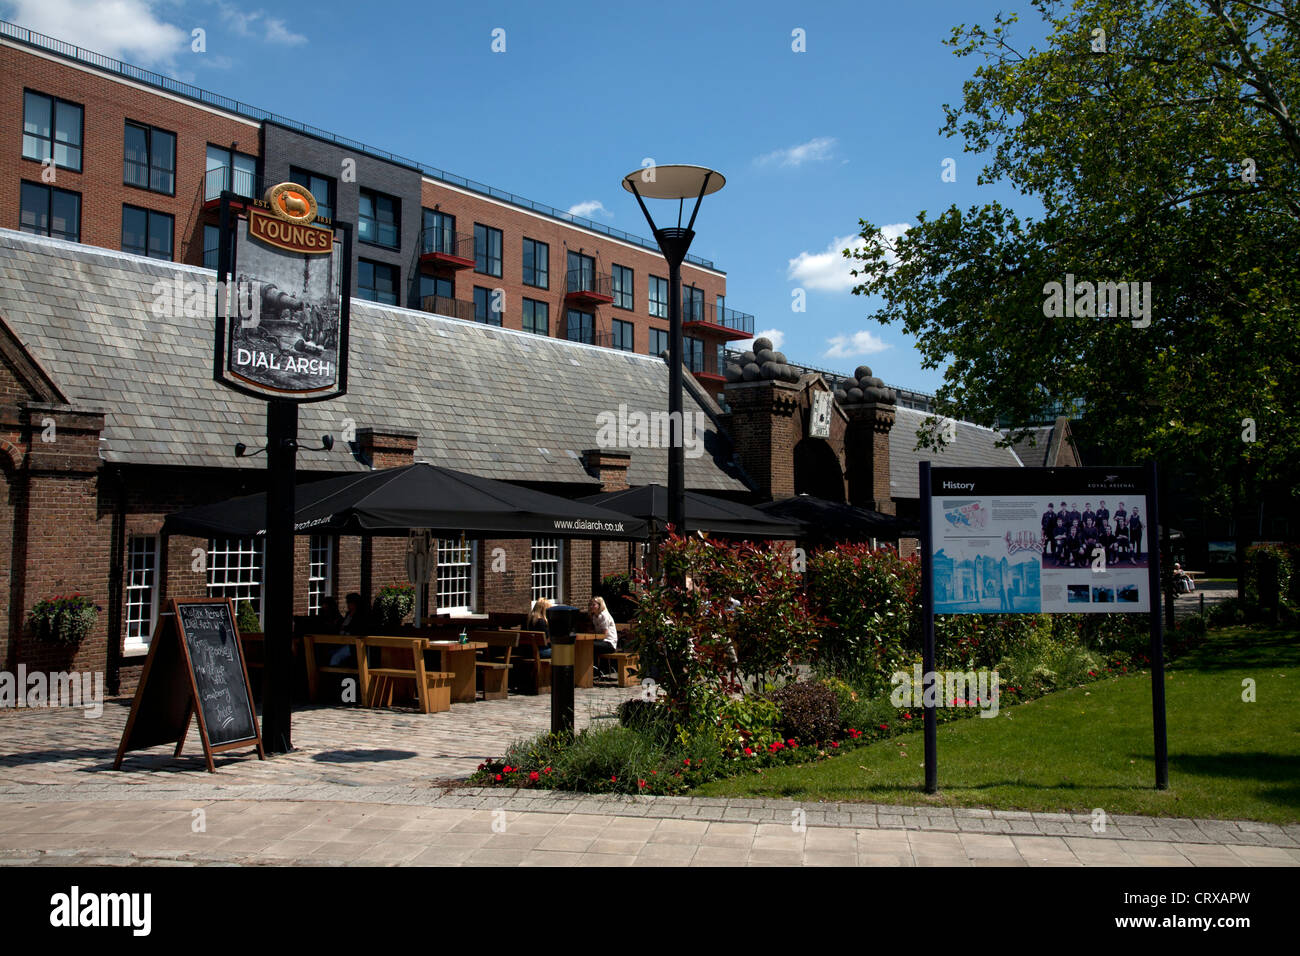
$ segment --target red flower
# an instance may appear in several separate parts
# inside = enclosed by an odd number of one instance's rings
[[[883,731],[887,731],[889,729],[887,724],[883,723],[879,725],[879,729]]]
[[[753,752],[751,747],[744,747],[744,752],[746,756],[752,755]]]
[[[544,772],[549,775],[552,771],[552,767],[548,766],[544,768]]]
[[[643,789],[647,785],[645,779],[638,779],[638,788]]]
[[[495,781],[497,782],[501,782],[502,780],[502,775],[500,774],[496,774],[495,777]]]
[[[909,713],[904,713],[903,715],[903,719],[907,720],[911,720],[913,716]]]
[[[540,778],[540,774],[536,771],[532,771],[529,775],[529,780],[532,782],[537,782]]]
[[[611,777],[611,782],[617,782],[617,777],[613,775]]]
[[[685,767],[686,765],[688,768],[691,764],[691,760],[689,758],[685,758],[683,762]]]
[[[798,745],[794,739],[791,739],[786,742],[788,747],[795,747]]]
[[[514,768],[509,765],[505,765],[503,770],[506,774],[513,772]]]

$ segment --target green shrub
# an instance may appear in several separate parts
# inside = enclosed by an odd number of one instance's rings
[[[1260,545],[1250,548],[1247,553],[1246,602],[1250,611],[1267,612],[1278,610],[1290,600],[1293,569],[1289,552],[1281,547],[1270,545]]]
[[[833,740],[840,728],[837,696],[835,691],[821,683],[812,681],[797,681],[787,684],[771,694],[770,698],[780,710],[779,727],[783,736],[795,739],[804,745]]]
[[[373,604],[373,615],[375,626],[385,629],[397,629],[414,607],[414,587],[409,584],[393,584],[382,587]]]
[[[240,633],[257,633],[262,631],[262,626],[256,612],[249,601],[241,601],[238,606],[236,626]]]

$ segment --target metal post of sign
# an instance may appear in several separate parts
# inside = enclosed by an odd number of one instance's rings
[[[1168,789],[1168,766],[1163,639],[1164,624],[1159,598],[1161,591],[1161,577],[1160,548],[1158,544],[1153,548],[1148,546],[1149,563],[1150,619],[1151,626],[1150,645],[1156,788],[1160,790]],[[1146,478],[1150,496],[1148,507],[1148,524],[1144,532],[1154,529],[1158,535],[1161,524],[1156,463],[1152,461],[1146,465]]]
[[[924,717],[925,779],[925,793],[937,793],[937,688],[927,693],[936,679],[935,654],[933,574],[931,484],[931,462],[922,460],[919,465],[920,494],[921,556],[921,588],[923,643],[923,676],[922,685]]]
[[[291,730],[293,667],[292,639],[293,618],[294,527],[298,409],[295,402],[274,400],[267,406],[267,475],[268,479],[264,585],[265,605],[264,610],[265,652],[262,735],[265,749],[273,754],[292,751]]]

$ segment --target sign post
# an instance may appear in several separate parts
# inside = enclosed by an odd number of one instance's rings
[[[218,269],[223,295],[218,298],[213,357],[213,378],[225,387],[267,401],[267,506],[263,619],[266,652],[263,695],[263,738],[272,754],[291,751],[293,582],[293,524],[299,403],[329,400],[347,393],[351,244],[351,228],[318,217],[316,200],[307,189],[295,183],[282,183],[268,189],[263,199],[243,199],[226,190],[221,196]],[[246,216],[234,216],[235,201],[247,206]]]
[[[1152,547],[1160,521],[1155,463],[1142,468],[932,468],[930,462],[921,462],[922,596],[926,792],[937,792],[936,701],[941,684],[935,671],[934,614],[1077,613],[1146,613],[1149,619],[1156,788],[1167,789],[1168,777],[1159,547]]]

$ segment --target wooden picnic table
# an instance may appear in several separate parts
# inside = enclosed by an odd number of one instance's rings
[[[453,702],[473,702],[477,699],[476,682],[476,671],[477,651],[488,648],[488,644],[484,642],[472,641],[463,644],[456,640],[438,640],[430,639],[425,641],[427,649],[440,653],[440,670],[455,673],[451,688],[451,698]]]
[[[605,633],[577,633],[575,637],[574,660],[574,687],[579,688],[594,688],[594,642],[605,639]]]

